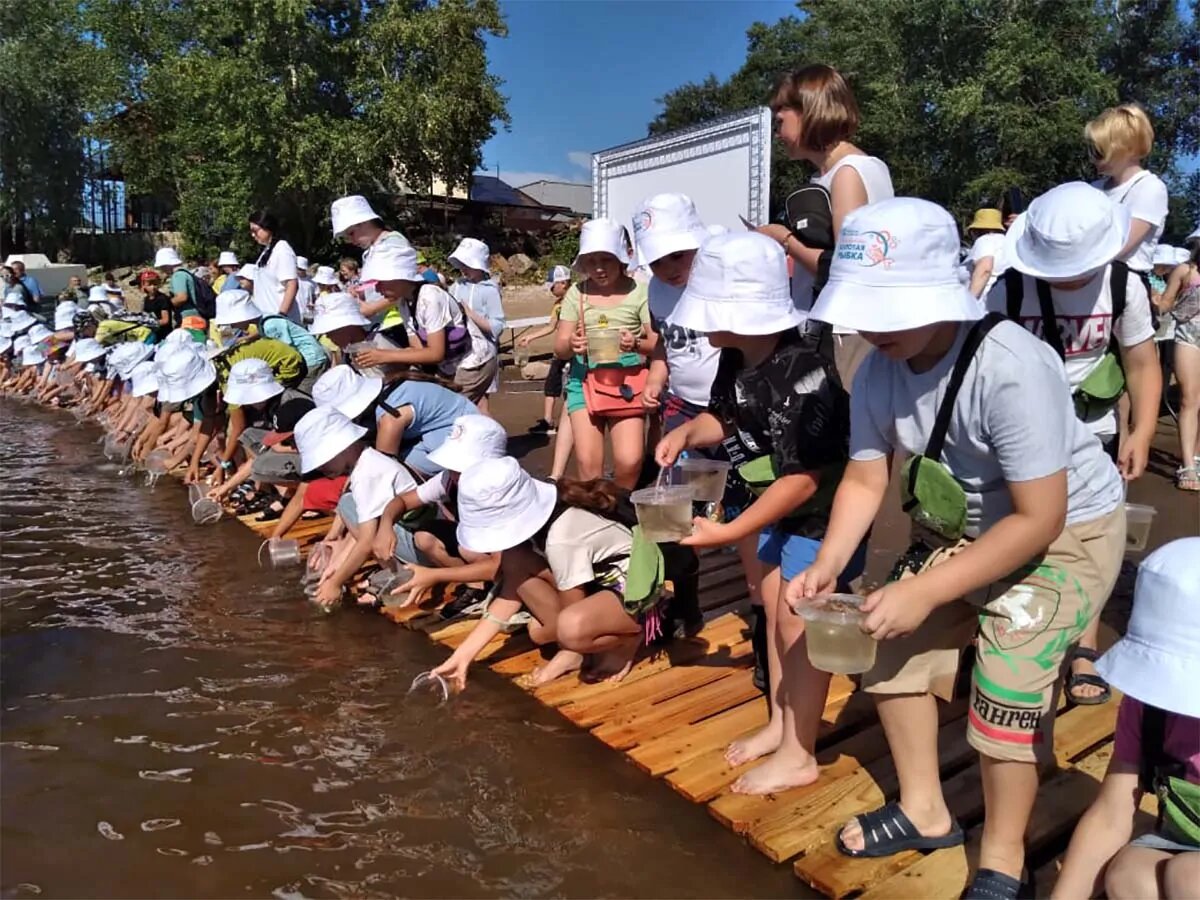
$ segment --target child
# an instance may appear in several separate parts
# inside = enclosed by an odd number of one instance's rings
[[[535,341],[555,333],[562,308],[562,301],[571,283],[571,271],[567,266],[555,265],[547,274],[546,284],[553,299],[549,323],[522,336],[516,342],[518,347],[527,348]],[[566,360],[553,357],[544,384],[543,416],[528,429],[530,434],[550,436],[556,434],[554,409],[556,402],[563,394],[563,372],[566,365]],[[564,414],[563,423],[570,422]]]
[[[964,897],[1015,898],[1021,886],[1024,834],[1038,787],[1038,765],[1052,759],[1057,676],[1068,649],[1097,615],[1119,572],[1125,542],[1124,491],[1119,475],[1089,430],[1075,417],[1062,364],[1045,344],[1002,316],[986,317],[960,277],[958,229],[948,212],[922,199],[898,198],[859,209],[847,216],[833,257],[830,278],[811,314],[821,321],[856,329],[876,348],[861,366],[852,395],[851,460],[837,490],[827,533],[815,560],[789,587],[788,602],[799,608],[807,598],[832,590],[875,518],[886,495],[892,454],[911,455],[902,472],[901,495],[913,521],[913,545],[897,566],[892,581],[866,598],[864,629],[879,642],[875,667],[862,677],[863,688],[873,695],[896,764],[901,798],[846,825],[835,840],[842,854],[881,858],[908,849],[922,850],[958,845],[965,838],[946,807],[939,778],[936,698],[951,699],[962,649],[974,639],[976,650],[966,739],[980,754],[986,810],[979,866]]]
[[[570,419],[579,476],[583,481],[602,477],[604,468],[605,430],[611,439],[615,482],[628,490],[635,486],[641,472],[644,453],[644,411],[640,397],[647,375],[643,353],[650,353],[652,343],[642,350],[640,342],[653,340],[645,284],[637,284],[624,271],[631,260],[624,244],[624,228],[610,219],[597,219],[584,223],[580,237],[580,250],[573,267],[585,277],[565,293],[555,340],[555,356],[569,362],[566,406]],[[587,332],[603,328],[620,328],[620,355],[615,362],[598,362],[589,357]],[[609,400],[609,410],[588,405],[586,382],[595,401]]]
[[[1129,481],[1140,477],[1146,467],[1150,445],[1156,431],[1161,395],[1161,375],[1153,341],[1154,331],[1148,295],[1140,279],[1115,259],[1127,242],[1131,227],[1128,212],[1088,185],[1076,181],[1056,187],[1034,200],[1008,231],[1005,256],[1009,269],[987,297],[987,308],[1009,316],[1049,344],[1063,360],[1068,382],[1075,394],[1075,410]],[[1098,635],[1098,618],[1074,649],[1066,688],[1072,702],[1087,704],[1105,703],[1112,694],[1093,669]],[[1126,383],[1132,407],[1133,428],[1119,447],[1116,404]]]
[[[361,314],[357,300],[345,291],[324,291],[325,282],[318,282],[323,289],[314,303],[314,319],[309,329],[311,333],[320,337],[322,345],[334,355],[336,365],[344,361],[344,349],[352,344],[366,340],[367,330],[371,325],[371,321]]]
[[[1167,283],[1159,302],[1160,310],[1175,323],[1174,370],[1180,388],[1180,405],[1178,417],[1180,452],[1180,465],[1174,476],[1177,489],[1192,492],[1200,491],[1200,230],[1188,238],[1190,253],[1175,266],[1168,276]]]
[[[1105,894],[1111,900],[1195,897],[1200,879],[1200,699],[1193,688],[1200,679],[1200,540],[1193,537],[1176,540],[1149,555],[1139,568],[1128,631],[1098,662],[1099,671],[1124,694],[1118,715],[1113,753],[1097,799],[1078,822],[1052,896],[1066,900]],[[1144,790],[1159,794],[1159,817],[1155,830],[1131,840],[1133,822]]]
[[[1005,231],[1001,211],[993,208],[983,208],[976,211],[968,230],[968,236],[974,239],[965,261],[970,277],[970,290],[973,296],[983,298],[994,284],[998,275],[1004,268],[1002,257]]]
[[[780,247],[764,235],[752,232],[709,238],[695,259],[686,288],[671,315],[675,325],[704,333],[721,354],[707,411],[669,431],[658,445],[655,458],[661,466],[672,466],[683,450],[715,446],[735,435],[749,457],[739,468],[759,496],[733,520],[719,524],[697,517],[694,534],[680,543],[692,547],[728,546],[756,536],[758,560],[764,565],[761,585],[767,620],[771,721],[764,729],[731,745],[726,758],[735,766],[772,753],[773,757],[736,781],[734,792],[765,794],[812,782],[819,774],[812,753],[829,677],[811,669],[802,640],[803,623],[783,606],[784,582],[801,572],[817,555],[826,528],[833,490],[848,455],[848,398],[838,382],[832,359],[821,354],[817,340],[796,330],[805,319],[790,298],[785,255]],[[834,574],[849,582],[862,571],[862,553],[856,553]]]
[[[505,327],[505,317],[499,289],[490,276],[490,250],[483,241],[465,237],[447,260],[461,272],[449,291],[466,317],[470,344],[457,369],[454,382],[482,413],[488,414],[488,395],[498,390],[498,341]]]
[[[227,290],[217,295],[217,310],[213,322],[220,330],[221,346],[231,347],[251,336],[252,326],[258,335],[294,349],[302,359],[302,374],[297,385],[298,390],[310,394],[315,381],[329,368],[329,357],[316,338],[302,327],[281,314],[264,315],[246,290]]]

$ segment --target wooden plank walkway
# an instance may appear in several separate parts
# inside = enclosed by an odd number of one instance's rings
[[[960,896],[979,836],[983,810],[978,758],[965,741],[966,699],[940,706],[939,758],[948,804],[968,832],[968,846],[924,855],[910,852],[879,860],[853,860],[838,854],[832,836],[853,815],[876,808],[898,789],[895,770],[871,701],[843,676],[833,678],[817,743],[822,776],[812,785],[762,798],[731,794],[730,784],[754,763],[732,768],[723,758],[729,742],[767,723],[767,705],[753,685],[746,595],[736,554],[713,551],[701,561],[701,595],[707,624],[696,637],[678,641],[654,656],[640,659],[622,683],[587,684],[573,674],[535,689],[526,678],[544,657],[523,633],[495,638],[476,662],[525,689],[540,701],[616,750],[651,777],[660,778],[688,800],[705,805],[712,816],[776,864],[791,863],[799,880],[832,898],[952,898]],[[1111,753],[1118,698],[1103,706],[1060,708],[1055,741],[1056,767],[1045,774],[1028,835],[1028,864],[1039,876],[1038,896],[1046,896],[1074,824],[1093,799]],[[389,618],[449,648],[457,647],[475,626],[475,620],[445,622],[433,609],[384,609]],[[288,535],[307,544],[322,536],[329,520],[303,521]],[[275,526],[244,521],[264,538]]]

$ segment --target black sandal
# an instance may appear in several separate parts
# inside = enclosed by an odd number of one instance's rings
[[[1081,659],[1094,663],[1098,660],[1101,654],[1095,649],[1077,646],[1067,654],[1068,675],[1065,687],[1068,699],[1073,705],[1082,706],[1101,705],[1108,702],[1112,695],[1111,688],[1104,678],[1097,674],[1076,673],[1068,668],[1074,660]],[[1100,689],[1101,693],[1095,696],[1077,696],[1074,691],[1081,686],[1092,686]]]
[[[860,851],[845,846],[839,831],[835,839],[836,847],[841,854],[854,858],[876,858],[890,856],[905,850],[926,851],[958,846],[965,842],[965,835],[958,822],[952,819],[951,830],[944,836],[929,837],[921,835],[897,802],[891,802],[877,810],[856,816],[864,836],[864,848]]]
[[[256,523],[265,523],[278,520],[283,514],[284,508],[281,504],[273,503],[252,521]]]
[[[1028,880],[1024,883],[1013,877],[991,869],[980,868],[961,896],[962,900],[1016,900],[1036,897],[1036,890],[1031,871]]]

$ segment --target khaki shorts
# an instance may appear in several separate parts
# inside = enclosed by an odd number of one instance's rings
[[[857,334],[833,334],[833,341],[835,366],[846,392],[850,393],[857,370],[873,348],[871,344]]]
[[[477,402],[488,394],[499,369],[499,362],[498,357],[494,357],[481,366],[474,368],[459,367],[455,373],[454,382],[461,390],[462,394],[473,402]]]
[[[1065,528],[1041,559],[968,598],[941,606],[911,635],[879,643],[875,667],[862,677],[863,690],[878,694],[931,693],[944,700],[952,699],[962,649],[975,639],[976,653],[968,715],[968,742],[981,753],[993,759],[1044,763],[1052,756],[1054,715],[1065,656],[1100,612],[1117,579],[1124,553],[1126,524],[1123,504],[1106,516]],[[968,544],[962,543],[933,551],[921,567],[922,571],[945,561]]]

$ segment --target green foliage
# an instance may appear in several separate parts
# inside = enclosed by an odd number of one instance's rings
[[[1065,180],[1096,177],[1087,162],[1082,136],[1083,124],[1105,107],[1130,99],[1146,105],[1158,130],[1152,168],[1169,176],[1180,154],[1196,151],[1200,137],[1200,67],[1197,62],[1200,28],[1194,14],[1188,23],[1180,19],[1175,0],[870,0],[800,0],[801,16],[750,27],[746,63],[724,83],[713,78],[680,87],[660,99],[663,111],[649,126],[652,135],[765,102],[778,75],[815,61],[838,67],[853,85],[863,116],[856,143],[888,162],[898,194],[928,197],[963,218],[980,205],[997,203],[1004,190],[1015,185],[1031,196]],[[808,173],[787,158],[777,141],[773,161],[772,196],[777,204]]]

